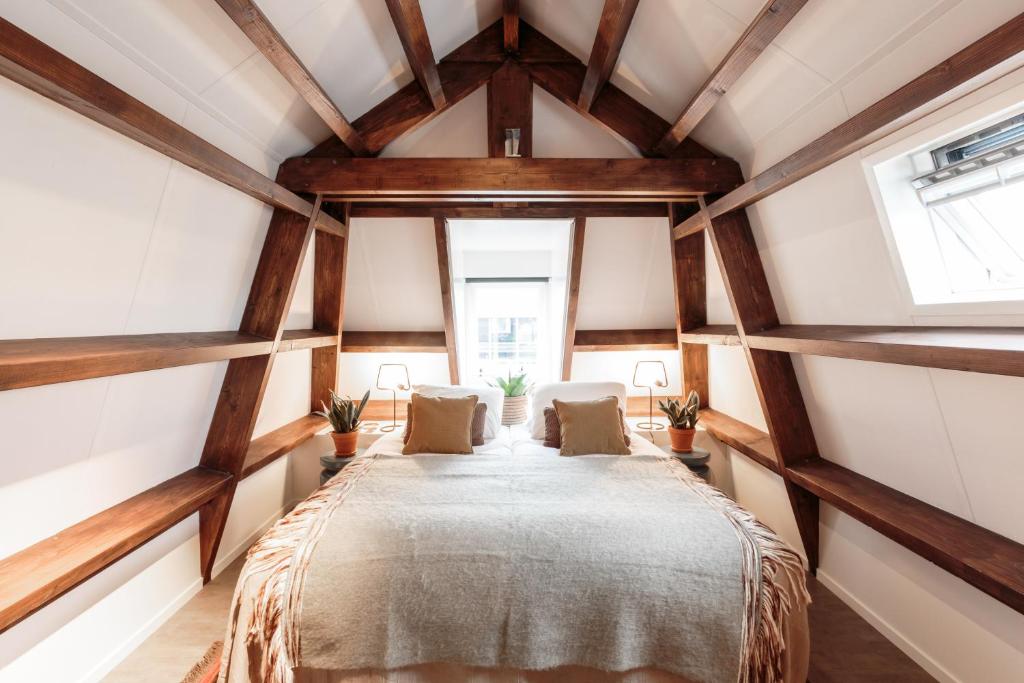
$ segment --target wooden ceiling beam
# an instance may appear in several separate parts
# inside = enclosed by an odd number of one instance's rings
[[[360,197],[420,199],[434,195],[477,198],[521,197],[524,202],[533,196],[557,198],[578,197],[684,198],[707,193],[728,191],[742,180],[737,163],[723,159],[591,159],[515,158],[300,158],[286,160],[279,169],[278,179],[292,191],[322,194],[334,197]]]
[[[568,267],[568,278],[566,294],[566,304],[563,337],[563,349],[561,375],[562,381],[570,381],[574,354],[578,337],[576,326],[581,285],[582,263],[585,242],[586,222],[586,217],[581,215],[574,218],[572,226],[571,245]]]
[[[292,50],[266,17],[252,0],[216,0],[223,10],[278,71],[294,88],[352,153],[358,156],[365,156],[369,153],[363,139]]]
[[[881,139],[924,115],[920,108],[938,98],[962,93],[978,85],[977,78],[986,71],[1024,52],[1024,13],[1022,13],[870,106],[840,125],[746,182],[741,186],[708,206],[708,213],[713,218],[748,206],[789,186],[801,179]],[[703,229],[704,223],[699,214],[675,227],[674,235],[678,237]]]
[[[445,97],[445,105],[437,110],[417,81],[410,83],[372,108],[352,124],[363,138],[371,155],[375,155],[394,140],[426,123],[450,108],[488,82],[492,75],[507,59],[501,47],[501,20],[482,31],[441,60],[437,67]],[[336,157],[349,156],[347,149],[337,138],[332,136],[307,153],[307,157]]]
[[[578,108],[585,112],[590,110],[594,102],[608,81],[614,69],[637,7],[640,0],[605,0],[601,16],[582,85],[577,101]]]
[[[506,53],[513,55],[519,53],[519,0],[503,0],[503,16],[502,20],[503,32],[503,46]]]
[[[679,117],[656,146],[657,151],[667,157],[679,144],[688,137],[705,116],[803,7],[808,0],[769,0],[723,60],[686,106]]]
[[[435,110],[443,109],[446,105],[446,98],[422,13],[419,0],[386,0],[389,11],[416,80],[430,99]]]
[[[688,396],[691,391],[697,391],[701,407],[708,407],[710,400],[709,364],[707,346],[687,342],[682,339],[683,333],[707,325],[706,267],[706,248],[704,236],[700,235],[684,240],[673,241],[669,230],[669,245],[672,252],[674,304],[676,323],[675,340],[680,356],[681,383],[683,396]],[[671,203],[666,211],[671,222],[678,213],[700,211],[700,204],[679,205]]]
[[[454,385],[460,384],[460,378],[457,347],[457,331],[455,325],[455,315],[453,295],[453,277],[451,265],[447,220],[439,217],[434,219],[436,256],[439,276],[439,287],[442,305],[445,343],[449,367],[450,383]]]
[[[94,74],[0,17],[0,74],[98,123],[269,205],[308,217],[313,214],[313,205]],[[316,228],[345,235],[345,225],[321,213]]]
[[[655,147],[669,127],[669,123],[611,83],[607,83],[601,93],[588,110],[579,108],[579,96],[582,90],[587,68],[581,61],[542,33],[521,19],[520,24],[520,54],[518,60],[529,72],[533,82],[582,115],[624,139],[639,149],[642,154],[652,156],[656,154]],[[691,157],[716,158],[716,155],[688,137],[673,153],[673,157]]]
[[[542,203],[518,202],[510,206],[503,203],[492,203],[476,202],[472,203],[376,202],[360,202],[352,204],[350,216],[356,218],[431,217],[464,218],[502,218],[513,219],[564,218],[569,219],[576,216],[597,217],[660,217],[664,215],[664,202],[591,202],[587,203],[555,202]]]
[[[506,131],[510,129],[519,130],[518,152],[520,157],[532,157],[533,86],[527,71],[510,59],[493,74],[487,85],[488,156],[494,158],[506,158]]]

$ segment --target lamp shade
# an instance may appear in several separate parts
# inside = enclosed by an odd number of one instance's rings
[[[404,391],[409,390],[411,386],[408,370],[406,364],[380,364],[378,371],[376,388],[381,390]]]
[[[665,366],[662,361],[638,361],[635,366],[633,380],[633,386],[637,387],[652,388],[662,388],[668,386],[668,380]]]

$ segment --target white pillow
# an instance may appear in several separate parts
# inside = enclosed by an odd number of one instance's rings
[[[624,415],[626,410],[626,388],[624,384],[617,382],[557,382],[538,386],[534,389],[531,400],[530,417],[527,427],[533,439],[544,439],[545,423],[543,413],[545,407],[551,406],[554,399],[565,401],[586,401],[599,399],[609,396],[615,396],[618,400]]]
[[[500,430],[504,396],[501,389],[490,387],[473,387],[442,385],[414,385],[412,388],[414,392],[427,397],[458,398],[472,395],[477,396],[479,401],[487,405],[484,439],[489,440],[497,438]]]

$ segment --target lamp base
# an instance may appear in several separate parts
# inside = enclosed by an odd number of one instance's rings
[[[386,433],[393,432],[400,427],[396,424],[391,424],[393,425],[388,425],[380,427],[379,431]]]
[[[654,431],[664,429],[665,425],[659,423],[647,422],[640,422],[635,426],[639,429],[650,431]]]

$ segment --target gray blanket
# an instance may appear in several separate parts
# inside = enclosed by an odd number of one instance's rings
[[[758,544],[746,526],[722,511],[722,503],[671,460],[652,456],[561,458],[489,456],[400,457],[377,454],[324,524],[323,532],[304,565],[295,628],[299,663],[309,669],[391,669],[431,662],[454,662],[472,666],[547,669],[564,665],[582,665],[614,672],[652,666],[700,681],[737,681],[749,677],[752,633],[758,627],[761,574]]]

